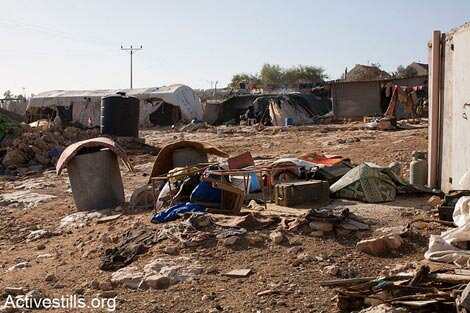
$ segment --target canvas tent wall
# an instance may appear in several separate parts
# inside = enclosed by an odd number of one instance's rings
[[[101,98],[122,91],[131,96],[137,97],[140,101],[140,126],[143,127],[155,125],[162,125],[175,123],[179,120],[186,122],[190,122],[193,118],[202,119],[203,113],[202,106],[198,97],[191,87],[180,84],[163,87],[159,87],[132,89],[126,89],[86,90],[70,91],[62,90],[58,90],[46,92],[33,96],[30,100],[28,106],[28,113],[33,114],[40,112],[52,112],[58,115],[65,121],[74,121],[86,126],[92,127],[99,126],[100,122],[100,118]]]

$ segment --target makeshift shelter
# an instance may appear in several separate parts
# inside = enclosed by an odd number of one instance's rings
[[[306,124],[313,123],[315,117],[325,114],[331,111],[331,101],[328,99],[323,99],[311,94],[290,93],[292,94],[252,95],[233,97],[220,104],[220,110],[218,118],[215,124],[222,124],[230,122],[235,123],[239,123],[241,115],[245,114],[249,107],[253,107],[257,120],[266,123],[276,125],[284,125],[284,121],[286,117],[292,118],[294,124]]]
[[[127,95],[137,97],[140,102],[140,110],[139,123],[141,127],[156,125],[171,125],[179,121],[188,122],[195,118],[202,119],[203,113],[202,106],[198,97],[192,88],[188,86],[179,84],[163,87],[128,89],[82,90],[69,91],[65,90],[58,90],[41,93],[32,97],[29,102],[27,111],[33,119],[58,116],[65,122],[77,122],[85,126],[92,127],[99,126],[100,122],[101,98],[121,92],[125,92]]]

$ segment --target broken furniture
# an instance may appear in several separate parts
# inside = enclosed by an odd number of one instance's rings
[[[175,158],[177,165],[182,160],[181,156],[185,154],[187,155],[187,152],[183,151],[176,151],[180,149],[191,149],[196,150],[206,155],[205,159],[207,159],[207,155],[210,154],[225,158],[229,158],[228,154],[211,145],[207,143],[191,141],[180,141],[178,142],[167,145],[160,150],[154,163],[151,175],[150,176],[149,183],[152,183],[152,178],[155,177],[165,175],[171,170],[178,166],[175,165]],[[201,160],[200,155],[197,157],[191,158],[191,162],[184,162],[185,166],[194,165],[201,162],[197,161]],[[193,162],[197,163],[191,164],[187,164]],[[175,150],[177,154],[174,154]]]
[[[77,142],[67,147],[61,155],[57,163],[56,169],[57,175],[60,175],[64,167],[67,167],[75,205],[78,210],[97,210],[109,208],[113,208],[125,201],[123,184],[120,172],[117,156],[121,158],[128,168],[133,169],[127,158],[125,151],[109,138],[99,137],[93,139]]]
[[[327,203],[329,200],[330,191],[328,182],[317,180],[312,180],[308,181],[303,181],[276,183],[274,191],[275,204],[283,206],[290,207],[315,204],[321,205]]]
[[[202,181],[207,182],[211,184],[213,188],[220,189],[221,191],[221,197],[220,208],[221,210],[240,211],[243,204],[245,195],[244,191],[234,186],[230,183],[222,176],[220,180],[211,177],[207,177],[201,178]],[[196,202],[195,204],[204,205],[206,203]]]
[[[169,195],[169,206],[173,205],[176,199],[177,193],[173,186],[173,182],[184,177],[196,174],[201,174],[207,169],[216,163],[204,163],[189,167],[175,169],[164,175],[155,176],[150,179],[153,197],[154,203],[154,208],[157,212],[159,208],[157,204],[160,191],[159,188],[161,184],[168,181]]]

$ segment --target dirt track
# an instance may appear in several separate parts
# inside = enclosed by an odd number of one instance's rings
[[[270,230],[251,233],[237,241],[234,246],[227,247],[213,238],[199,246],[188,248],[166,240],[153,247],[132,264],[141,267],[157,257],[174,257],[163,252],[164,247],[175,246],[180,256],[195,256],[205,270],[191,280],[174,285],[165,290],[134,291],[120,287],[115,289],[118,296],[117,312],[337,312],[333,301],[334,289],[319,287],[317,281],[334,278],[325,271],[325,266],[336,265],[340,270],[336,278],[374,276],[407,262],[421,260],[426,249],[429,232],[439,232],[437,228],[430,230],[416,230],[401,249],[382,257],[374,257],[355,250],[355,243],[361,239],[356,236],[334,236],[314,237],[290,234],[284,245],[274,245],[268,238]],[[43,183],[34,187],[29,191],[58,196],[52,201],[27,209],[11,205],[0,209],[0,299],[6,299],[5,287],[23,287],[40,291],[50,297],[84,292],[88,299],[100,291],[92,289],[92,280],[103,282],[110,279],[111,273],[100,271],[98,265],[104,250],[113,245],[100,242],[100,236],[105,233],[112,237],[121,235],[124,230],[137,223],[150,224],[151,211],[137,212],[128,210],[116,221],[100,224],[92,222],[82,228],[58,232],[60,218],[75,212],[66,172],[57,178],[54,172],[50,171],[33,177],[0,181],[0,193],[16,192],[19,185],[35,182]],[[405,165],[404,173],[406,177],[412,150],[427,150],[427,128],[389,132],[362,130],[359,122],[342,125],[324,125],[307,127],[269,128],[259,132],[249,127],[226,128],[222,136],[217,136],[214,128],[193,133],[179,133],[169,130],[147,130],[140,132],[148,144],[160,146],[183,139],[204,141],[214,144],[232,156],[249,150],[258,161],[309,152],[343,155],[356,164],[367,161],[385,165],[397,160]],[[399,196],[397,201],[378,205],[336,200],[329,207],[347,207],[367,221],[374,229],[384,226],[404,225],[412,219],[428,215],[421,208],[429,197]],[[122,171],[127,197],[138,187],[146,183],[155,157],[146,155],[133,155],[131,159],[136,169],[135,174]],[[31,230],[46,229],[55,232],[52,237],[25,243],[25,238]],[[250,268],[254,272],[247,278],[229,278],[220,274],[236,268]],[[9,267],[28,260],[30,267],[10,272],[6,271]],[[304,261],[296,262],[299,256],[288,249],[293,246],[300,246]],[[53,282],[46,281],[47,274],[53,274],[58,280]],[[265,290],[275,290],[267,295],[256,295]],[[262,238],[254,245],[250,236]],[[50,257],[36,258],[49,253]]]

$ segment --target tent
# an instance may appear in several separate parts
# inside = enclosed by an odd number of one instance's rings
[[[284,125],[284,121],[286,117],[292,118],[294,124],[310,124],[314,122],[314,118],[327,113],[331,111],[331,101],[328,99],[322,99],[312,94],[290,93],[288,94],[254,95],[237,96],[229,99],[220,104],[219,114],[215,124],[223,124],[232,121],[238,124],[240,115],[244,115],[248,108],[253,107],[257,120],[266,123],[279,126]]]
[[[27,110],[30,116],[38,118],[59,115],[64,122],[76,122],[89,127],[99,126],[100,122],[100,118],[101,98],[119,92],[125,92],[127,95],[137,97],[140,101],[140,119],[139,123],[141,127],[145,127],[155,125],[170,125],[179,121],[188,122],[195,118],[202,119],[203,113],[202,106],[198,97],[192,88],[188,86],[180,84],[170,86],[132,89],[77,90],[57,90],[40,93],[32,97],[29,102]]]

